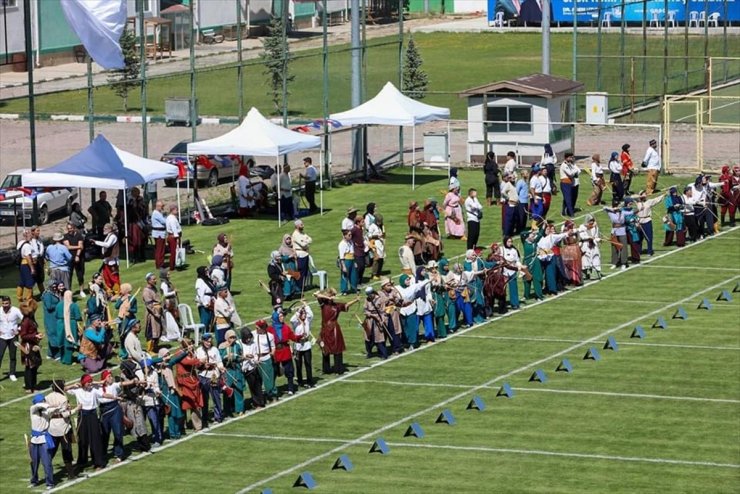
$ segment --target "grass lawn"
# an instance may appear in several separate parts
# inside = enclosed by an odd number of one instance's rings
[[[656,257],[650,262],[488,323],[382,364],[364,358],[362,339],[352,312],[341,319],[348,345],[345,360],[352,372],[338,379],[320,375],[318,350],[313,359],[320,386],[240,419],[177,443],[69,487],[78,492],[165,490],[237,492],[250,487],[256,492],[269,486],[276,492],[289,491],[300,471],[311,471],[321,492],[577,492],[696,491],[733,492],[740,478],[740,333],[740,292],[731,303],[714,301],[721,288],[732,290],[740,279],[740,229],[673,253],[658,243]],[[411,193],[407,170],[397,170],[387,184],[363,184],[335,189],[324,195],[330,213],[305,220],[318,267],[327,269],[332,286],[338,279],[334,261],[340,219],[347,206],[375,200],[386,219],[391,254],[404,234],[406,201],[441,195],[445,177],[422,173],[421,187]],[[237,261],[234,285],[237,306],[243,319],[248,322],[269,312],[269,297],[257,287],[257,279],[264,278],[268,254],[291,228],[278,229],[272,218],[231,222],[222,228],[188,227],[185,232],[198,249],[208,250],[220,230],[233,235]],[[28,463],[21,434],[28,429],[28,399],[23,399],[20,383],[0,382],[0,474],[5,480],[2,492],[27,492]],[[194,269],[204,259],[191,255],[189,269],[173,274],[183,302],[192,301]],[[501,238],[499,209],[488,209],[485,217],[481,245]],[[79,370],[44,361],[39,380],[79,377]],[[122,271],[123,280],[140,287],[151,262]],[[351,472],[330,470],[339,454],[348,454],[356,468]],[[367,454],[372,442],[381,436],[389,443],[391,455]],[[481,172],[463,171],[460,177],[464,188],[482,184]],[[423,439],[404,437],[405,429],[416,420],[427,434]],[[488,404],[483,413],[464,409],[474,393]],[[445,407],[458,419],[454,427],[434,422]],[[496,398],[497,389],[507,381],[516,391],[512,399]],[[545,383],[529,382],[530,374],[541,367],[550,379]],[[601,361],[581,360],[590,345],[600,349]],[[563,357],[573,362],[572,375],[554,371]],[[620,347],[617,352],[601,349],[606,336],[614,336]],[[464,252],[463,243],[447,242],[448,258]],[[645,341],[628,337],[636,324],[646,327]],[[688,310],[688,321],[670,319],[679,305]],[[2,271],[2,289],[13,286],[14,272]],[[659,315],[668,320],[667,330],[649,329]],[[704,296],[714,303],[711,312],[695,309]],[[399,272],[398,260],[390,254],[386,265],[393,275]],[[658,240],[660,210],[653,210]],[[607,231],[605,216],[596,214],[603,231]],[[608,251],[604,246],[602,256],[608,275]]]
[[[470,33],[466,34],[434,33],[414,35],[430,80],[429,93],[425,102],[450,108],[453,119],[466,119],[466,101],[456,96],[462,90],[497,80],[516,77],[541,71],[541,37],[535,33]],[[587,91],[601,90],[616,94],[629,92],[629,58],[622,64],[615,56],[620,54],[619,34],[604,34],[602,38],[602,60],[598,63],[597,35],[578,34],[578,79],[584,83]],[[296,80],[290,85],[289,111],[291,116],[315,118],[322,115],[322,58],[319,49],[293,52],[295,58],[290,69]],[[234,116],[237,112],[236,71],[232,66],[198,72],[196,85],[201,115]],[[395,36],[370,40],[366,55],[366,99],[371,98],[388,80],[398,83],[398,47]],[[329,59],[329,112],[342,111],[350,107],[350,53],[346,44],[332,47]],[[668,68],[670,92],[682,92],[685,83],[694,86],[703,84],[704,45],[701,38],[691,38],[688,68],[691,77],[685,82],[683,61],[672,60]],[[165,98],[190,95],[189,74],[150,80],[147,89],[147,104],[151,114],[163,114]],[[266,77],[258,59],[245,63],[244,92],[245,107],[255,106],[263,112],[272,113],[274,109],[267,95]],[[85,90],[36,97],[36,112],[82,114],[87,113],[87,95]],[[637,61],[635,93],[653,95],[663,93],[663,64],[656,58],[648,58],[644,71],[641,62]],[[552,35],[552,74],[570,78],[572,74],[572,35],[559,33]],[[100,114],[122,114],[122,102],[107,87],[95,90],[95,113]],[[628,56],[642,56],[642,36],[626,36],[624,53]],[[647,40],[648,57],[663,56],[663,38],[651,36]],[[26,112],[28,107],[24,98],[0,103],[2,112]],[[683,56],[683,36],[670,37],[670,56]],[[720,57],[725,51],[720,37],[710,37],[709,53]],[[132,114],[140,111],[139,91],[133,91],[128,100]],[[729,43],[728,56],[740,56],[740,44]],[[628,104],[627,100],[615,96],[609,100],[612,108]],[[727,69],[736,77],[740,73],[735,63]]]

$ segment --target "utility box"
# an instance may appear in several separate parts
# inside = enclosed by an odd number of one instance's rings
[[[608,117],[608,95],[604,92],[588,92],[586,95],[586,123],[591,124],[606,124]]]
[[[194,103],[194,116],[195,122],[191,122],[191,98],[167,98],[165,101],[165,118],[167,126],[175,124],[188,126],[197,125],[199,119],[198,116],[198,100],[196,99]]]
[[[423,134],[424,142],[424,164],[439,165],[449,165],[448,144],[449,136],[447,132],[427,132]]]

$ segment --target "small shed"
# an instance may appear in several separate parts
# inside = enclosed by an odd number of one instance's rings
[[[496,82],[468,89],[460,93],[459,97],[468,99],[468,136],[467,143],[469,162],[483,162],[487,151],[492,150],[500,161],[506,161],[506,152],[515,151],[522,162],[538,161],[542,154],[544,144],[550,143],[557,155],[573,150],[574,144],[573,126],[567,123],[571,121],[571,107],[574,103],[573,95],[584,88],[582,83],[568,79],[538,73],[509,80]]]

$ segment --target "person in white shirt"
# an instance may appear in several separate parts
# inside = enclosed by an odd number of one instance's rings
[[[275,353],[275,339],[272,333],[267,332],[267,324],[265,320],[260,320],[255,323],[256,331],[254,336],[257,353],[255,355],[258,362],[258,370],[263,382],[264,393],[267,400],[273,400],[277,398],[277,389],[275,383],[275,378],[273,362],[273,357]]]
[[[198,309],[200,322],[205,325],[205,331],[210,330],[213,320],[214,289],[215,288],[209,276],[205,266],[201,266],[196,269],[197,277],[195,284],[195,290],[196,294],[195,299]]]
[[[375,281],[380,280],[380,276],[386,255],[385,246],[385,232],[383,222],[383,217],[380,213],[376,213],[373,221],[367,231],[368,237],[368,245],[372,258],[372,279]]]
[[[606,185],[604,177],[604,168],[600,162],[600,154],[595,154],[591,156],[592,162],[590,167],[591,181],[593,190],[591,195],[587,201],[587,205],[592,206],[603,204],[602,197]]]
[[[161,390],[159,384],[159,374],[154,366],[151,358],[146,358],[141,365],[142,369],[136,372],[142,374],[139,378],[143,381],[145,388],[141,403],[152,430],[152,447],[157,448],[163,443],[164,439],[163,424],[159,419],[162,414],[161,405]]]
[[[341,231],[344,232],[351,230],[354,226],[355,220],[358,210],[354,207],[350,207],[347,211],[346,217],[342,219],[341,226]]]
[[[315,339],[311,332],[311,325],[313,321],[314,315],[309,305],[304,303],[290,319],[295,335],[298,339],[294,347],[298,385],[308,389],[314,386],[312,371],[312,347]],[[306,372],[306,381],[303,380],[303,369],[304,365]]]
[[[709,236],[714,234],[714,224],[717,219],[713,206],[713,188],[722,186],[722,183],[710,183],[708,175],[701,174],[695,178],[694,184],[690,186],[692,190],[692,196],[694,203],[694,208],[695,220],[699,235],[704,236]]]
[[[141,330],[141,325],[139,320],[135,319],[128,320],[128,326],[125,330],[126,335],[124,339],[124,348],[129,358],[130,358],[137,362],[143,361],[148,355],[143,350],[138,335]]]
[[[54,445],[54,440],[49,431],[49,427],[52,414],[58,411],[46,403],[43,394],[37,394],[33,397],[30,409],[31,437],[28,443],[28,450],[31,460],[31,476],[30,483],[33,487],[40,485],[38,474],[39,465],[43,465],[44,471],[44,479],[48,490],[54,487],[54,472],[51,459],[50,451]]]
[[[60,447],[62,451],[62,456],[65,466],[67,472],[68,478],[74,478],[76,474],[73,462],[72,446],[73,442],[73,433],[71,423],[71,417],[77,410],[69,407],[67,396],[65,390],[65,384],[63,380],[52,380],[51,392],[46,395],[46,402],[51,406],[56,408],[57,412],[52,417],[50,421],[49,432],[54,439],[54,446],[50,451],[50,458],[54,457]]]
[[[254,333],[248,328],[244,327],[241,331],[242,362],[242,371],[244,374],[245,380],[249,388],[253,407],[257,409],[265,407],[265,399],[262,387],[262,379],[259,369],[259,348],[254,338]]]
[[[661,158],[658,149],[658,145],[656,139],[651,139],[643,160],[643,165],[647,170],[647,175],[646,194],[651,195],[657,191],[657,184],[658,178],[661,168]]]
[[[150,219],[151,225],[151,236],[154,240],[155,244],[154,261],[156,269],[160,269],[164,265],[165,249],[165,240],[167,232],[166,225],[166,220],[163,212],[164,208],[164,204],[162,201],[158,200],[155,205],[155,209],[152,211]]]
[[[537,246],[538,257],[542,266],[542,270],[545,275],[545,293],[554,294],[558,294],[557,273],[557,269],[554,248],[564,239],[570,235],[570,233],[563,233],[559,234],[555,233],[555,227],[553,221],[548,221],[545,231],[545,235],[538,241]]]
[[[41,238],[41,228],[35,225],[30,228],[31,236],[30,243],[32,247],[32,256],[35,266],[35,280],[40,293],[44,292],[45,271],[44,267],[45,263],[45,255],[44,257],[45,249],[44,244]]]
[[[343,238],[338,245],[338,264],[340,268],[340,290],[342,294],[355,293],[357,289],[357,277],[356,266],[354,258],[354,244],[352,241],[352,234],[350,229],[343,232]]]
[[[502,221],[502,229],[505,237],[513,235],[517,226],[517,212],[519,201],[518,193],[514,184],[514,176],[509,174],[504,174],[502,178],[501,187],[501,201],[503,210]],[[475,248],[477,241],[473,245],[468,242],[467,249]],[[468,238],[471,238],[469,233]]]
[[[106,369],[101,373],[102,385],[102,390],[104,394],[99,400],[101,427],[101,432],[104,452],[108,450],[108,445],[110,434],[113,433],[113,451],[118,463],[126,457],[123,446],[123,422],[122,424],[123,411],[117,397],[122,394],[122,383],[113,381],[115,380],[110,370]]]
[[[316,187],[316,183],[318,179],[318,172],[316,168],[312,163],[312,158],[308,157],[304,157],[303,162],[305,169],[305,174],[301,174],[300,176],[305,182],[305,193],[306,199],[309,205],[309,210],[311,213],[315,212],[319,209],[316,204],[315,199]]]
[[[411,235],[407,235],[405,238],[405,242],[399,249],[398,254],[402,272],[411,277],[416,270],[415,258],[413,252],[413,248],[417,239]]]
[[[308,281],[310,273],[310,246],[312,242],[312,238],[304,232],[305,226],[301,219],[294,221],[295,228],[291,236],[293,247],[296,257],[298,270],[301,274],[301,278],[300,282],[301,286],[301,293],[308,284]]]
[[[77,433],[78,449],[77,466],[82,469],[87,463],[89,453],[96,469],[103,469],[106,465],[106,461],[100,429],[100,424],[98,416],[99,399],[103,397],[105,393],[98,387],[94,385],[92,376],[84,373],[79,384],[67,386],[66,390],[75,396],[80,416]]]
[[[529,183],[531,201],[530,204],[530,218],[539,225],[545,220],[545,208],[544,185],[548,182],[545,169],[541,168],[539,164],[535,164],[532,169],[531,177]]]
[[[464,202],[464,207],[466,214],[468,228],[467,243],[467,248],[470,249],[475,247],[479,239],[480,231],[480,222],[483,216],[483,208],[477,197],[477,191],[474,187],[468,190],[468,196]]]
[[[32,243],[32,235],[31,230],[23,230],[23,238],[16,246],[20,260],[19,271],[19,279],[16,289],[17,299],[20,304],[33,296],[33,288],[36,283],[36,262],[33,256],[35,251]]]
[[[0,310],[0,369],[6,349],[8,350],[10,363],[9,364],[9,379],[14,382],[18,380],[15,374],[16,368],[16,344],[20,330],[20,325],[23,318],[23,315],[19,309],[11,305],[10,297],[2,296],[2,307]]]
[[[572,218],[575,214],[575,210],[578,190],[578,176],[580,172],[579,168],[575,163],[575,158],[573,153],[567,152],[564,161],[560,167],[560,186],[563,197],[563,202],[561,214]]]
[[[214,407],[213,414],[214,421],[218,423],[223,421],[222,412],[221,392],[223,386],[220,379],[222,374],[225,370],[222,361],[220,353],[217,348],[213,345],[213,335],[210,333],[204,333],[201,338],[201,346],[198,347],[195,353],[195,358],[201,361],[202,369],[199,373],[199,377],[203,398],[202,418],[203,422],[203,428],[208,427],[209,419],[209,398],[213,400]]]
[[[653,246],[652,206],[653,207],[663,202],[665,194],[659,196],[648,200],[645,191],[640,191],[636,205],[639,228],[640,239],[639,244],[641,253],[645,253],[649,256],[654,255]],[[644,239],[646,242],[646,250],[642,251],[642,243]]]
[[[503,244],[501,248],[501,253],[506,263],[503,269],[503,273],[506,277],[509,290],[509,301],[512,309],[515,310],[519,309],[520,304],[518,288],[518,276],[519,270],[522,266],[521,259],[519,252],[514,245],[512,237],[504,237]]]
[[[249,177],[249,166],[254,166],[254,161],[250,159],[247,164],[243,164],[240,168],[238,181],[239,207],[239,217],[248,217],[255,206],[255,193]]]
[[[167,240],[170,252],[169,265],[170,271],[174,271],[176,266],[177,250],[180,245],[182,230],[177,214],[178,214],[178,209],[176,205],[171,205],[169,208],[169,213],[166,219],[166,226]]]
[[[512,151],[507,152],[507,160],[504,166],[504,171],[503,169],[504,174],[511,174],[515,173],[518,167],[516,159],[516,154]]]
[[[595,271],[598,278],[601,279],[601,262],[599,245],[601,241],[599,228],[592,214],[587,214],[585,218],[585,222],[579,227],[578,232],[582,255],[582,266],[585,279],[590,279],[593,271]]]

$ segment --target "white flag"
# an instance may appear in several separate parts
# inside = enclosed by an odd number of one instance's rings
[[[120,40],[127,18],[127,11],[126,0],[63,0],[61,3],[62,9],[69,25],[79,38],[89,54],[96,63],[107,69],[122,69],[125,65]]]

